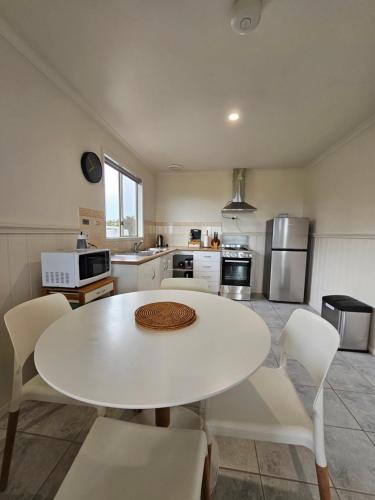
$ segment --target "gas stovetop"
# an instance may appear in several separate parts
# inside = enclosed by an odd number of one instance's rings
[[[229,245],[231,246],[223,246],[221,252],[222,257],[229,258],[251,258],[252,256],[252,250],[249,249],[248,246],[243,246],[239,245],[237,246],[233,245]]]
[[[222,245],[222,249],[225,250],[229,250],[244,251],[248,251],[249,249],[247,245],[236,245],[230,244],[232,245],[224,245],[226,244]]]

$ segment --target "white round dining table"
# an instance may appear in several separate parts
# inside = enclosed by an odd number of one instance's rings
[[[51,324],[40,337],[36,345],[34,357],[37,370],[44,381],[59,392],[78,400],[98,406],[128,409],[167,409],[159,411],[158,425],[168,426],[170,407],[196,402],[213,396],[229,389],[244,380],[259,368],[267,356],[271,343],[269,330],[263,320],[250,308],[226,298],[202,292],[170,290],[153,290],[122,294],[99,300],[72,311]],[[135,310],[142,305],[160,301],[172,301],[185,304],[195,309],[197,318],[192,325],[178,330],[157,332],[140,327],[135,321]]]

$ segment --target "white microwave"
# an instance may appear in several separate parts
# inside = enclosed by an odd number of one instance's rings
[[[59,287],[74,288],[83,286],[111,275],[111,253],[109,249],[89,249],[87,250],[65,251],[41,252],[42,278],[42,285],[46,287]]]

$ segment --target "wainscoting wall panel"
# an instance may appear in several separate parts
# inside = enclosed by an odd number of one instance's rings
[[[322,296],[332,294],[347,294],[367,303],[375,308],[375,235],[314,235],[312,242],[312,257],[310,273],[309,298],[309,303],[315,310],[320,311]],[[375,321],[373,321],[372,334],[370,342],[371,352],[375,352]]]
[[[15,305],[41,295],[41,274],[40,253],[44,250],[70,249],[74,248],[78,228],[66,229],[8,228],[0,227],[0,411],[10,398],[13,363],[12,348],[10,344],[3,319],[4,314]]]

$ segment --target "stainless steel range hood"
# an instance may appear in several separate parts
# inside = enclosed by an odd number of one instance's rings
[[[258,209],[244,201],[245,193],[245,181],[246,169],[233,169],[232,192],[232,200],[226,204],[222,210],[222,213],[235,212],[248,212],[248,213],[256,211]]]

